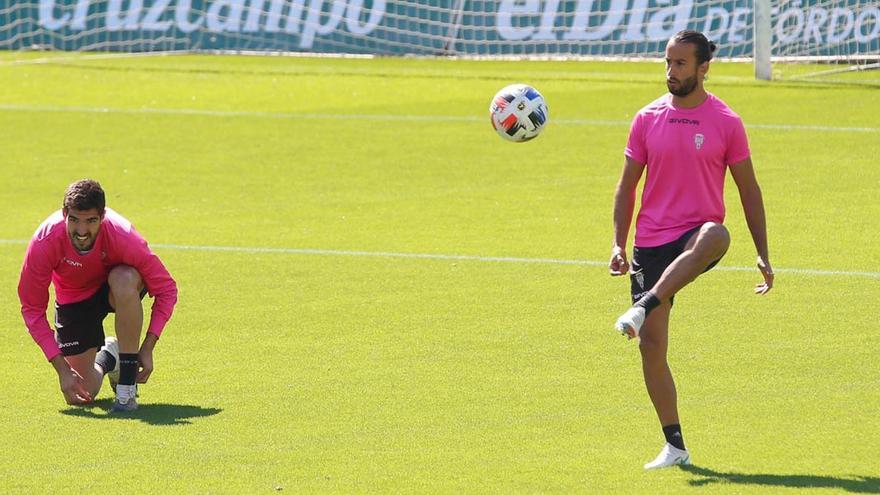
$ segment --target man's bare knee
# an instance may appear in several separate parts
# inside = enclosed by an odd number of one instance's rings
[[[697,246],[699,246],[699,250],[703,251],[711,255],[714,259],[724,254],[727,250],[730,244],[730,237],[729,232],[725,226],[721,224],[713,222],[707,222],[701,227],[696,240]]]
[[[142,285],[142,279],[138,271],[133,267],[125,265],[120,265],[113,268],[108,275],[108,283],[113,294],[138,294]]]
[[[639,347],[643,360],[646,363],[659,365],[660,364],[665,364],[666,360],[666,356],[667,346],[666,342],[660,342],[643,336],[640,340]]]

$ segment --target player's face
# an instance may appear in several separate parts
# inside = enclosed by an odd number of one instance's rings
[[[694,91],[698,85],[699,69],[696,56],[696,46],[691,43],[676,43],[670,39],[665,51],[666,71],[666,81],[669,92],[676,96],[685,97]]]
[[[102,218],[96,207],[88,210],[81,210],[69,209],[66,213],[66,224],[68,234],[75,249],[79,251],[86,251],[91,249],[99,232]]]

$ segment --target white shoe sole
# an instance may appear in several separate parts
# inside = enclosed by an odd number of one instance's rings
[[[672,463],[666,464],[662,464],[654,466],[650,466],[646,464],[644,467],[645,470],[651,470],[669,468],[669,467],[685,465],[690,465],[691,463],[689,458],[687,458],[682,460],[676,461]]]
[[[615,327],[621,334],[626,336],[630,339],[637,338],[638,334],[633,327],[627,324],[619,324]]]

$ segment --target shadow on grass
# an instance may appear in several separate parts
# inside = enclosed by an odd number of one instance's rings
[[[801,488],[831,488],[840,489],[854,493],[863,493],[880,494],[880,477],[864,476],[854,476],[845,478],[829,476],[790,474],[748,474],[732,472],[720,472],[693,465],[680,466],[685,471],[701,477],[687,481],[691,486],[703,486],[715,483],[726,483]]]
[[[140,404],[137,410],[131,412],[117,413],[110,412],[113,402],[112,398],[98,400],[85,406],[71,407],[60,412],[65,415],[106,420],[138,420],[153,425],[178,425],[191,424],[191,418],[213,416],[223,410],[218,408],[205,408],[198,406],[189,405],[152,403]]]

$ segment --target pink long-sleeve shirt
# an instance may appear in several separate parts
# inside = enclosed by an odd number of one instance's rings
[[[96,293],[108,279],[108,274],[113,267],[122,264],[132,266],[139,272],[150,295],[154,298],[148,332],[160,337],[177,301],[177,285],[161,261],[149,248],[146,242],[129,221],[111,209],[106,208],[94,245],[87,254],[80,254],[74,247],[67,233],[66,220],[61,210],[55,212],[40,225],[29,243],[22,267],[18,289],[24,321],[32,337],[49,361],[61,353],[46,316],[50,282],[54,285],[57,304],[67,304],[83,301]]]

